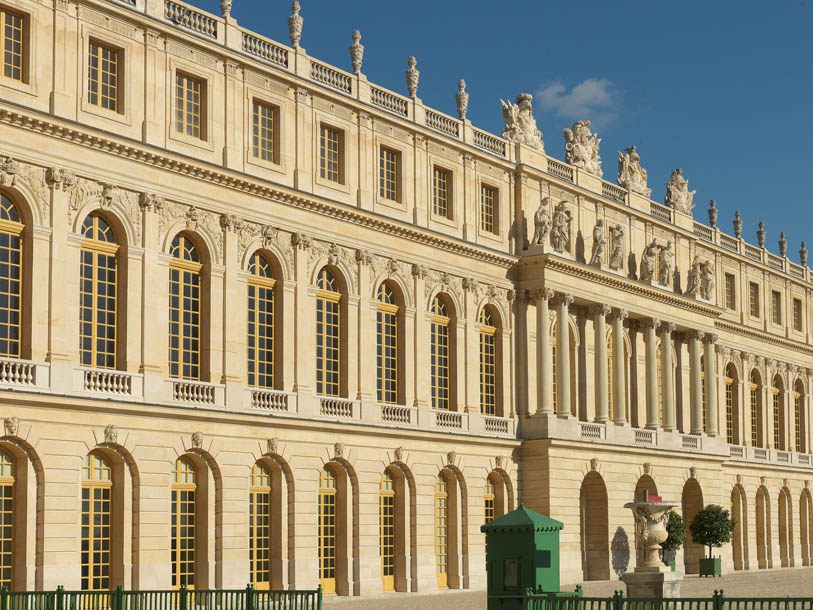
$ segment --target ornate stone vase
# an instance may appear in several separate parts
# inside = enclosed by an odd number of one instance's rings
[[[665,526],[669,511],[679,505],[677,502],[648,501],[625,503],[625,508],[631,509],[634,515],[637,527],[637,534],[644,548],[644,555],[639,560],[634,572],[662,572],[663,566],[659,554],[661,548],[660,544],[666,540],[668,536]]]

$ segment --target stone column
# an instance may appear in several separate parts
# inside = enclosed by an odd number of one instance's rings
[[[627,423],[626,416],[626,362],[624,346],[624,338],[623,321],[628,315],[625,309],[614,309],[607,318],[611,324],[613,336],[613,347],[612,356],[613,368],[612,373],[614,382],[613,387],[613,403],[614,407],[613,420],[616,424],[622,425]]]
[[[591,309],[595,338],[594,356],[595,368],[595,395],[596,412],[595,421],[601,423],[609,421],[609,400],[608,357],[606,323],[606,316],[611,312],[611,308],[605,304],[595,306]]]
[[[559,417],[567,418],[571,416],[570,373],[569,314],[569,305],[573,303],[573,297],[568,294],[560,294],[555,297],[554,304],[557,310],[557,386],[558,396],[557,413]]]
[[[656,329],[660,322],[658,319],[649,319],[640,321],[640,327],[644,332],[645,351],[646,391],[646,429],[657,429],[659,425],[658,400],[657,357],[656,336]]]
[[[536,296],[536,339],[537,401],[536,414],[552,414],[554,410],[553,405],[553,378],[552,351],[549,318],[549,304],[554,295],[552,289],[541,289]]]
[[[716,334],[705,334],[705,401],[707,408],[707,434],[715,438],[718,434],[718,390],[717,365],[715,344],[718,338]]]
[[[676,430],[676,415],[674,395],[673,354],[672,334],[675,329],[675,324],[670,322],[664,322],[660,325],[661,337],[661,367],[663,402],[663,430],[672,431]]]
[[[703,434],[703,406],[701,372],[701,352],[700,343],[703,339],[705,335],[702,331],[697,331],[689,334],[690,378],[690,405],[691,413],[690,430],[691,434]]]

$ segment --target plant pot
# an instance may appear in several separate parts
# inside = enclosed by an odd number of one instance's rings
[[[714,557],[712,558],[701,558],[699,561],[699,576],[703,577],[707,576],[716,577],[721,576],[721,557]]]
[[[676,568],[676,562],[675,558],[670,560],[666,561],[666,565],[670,567],[672,572],[674,572]]]

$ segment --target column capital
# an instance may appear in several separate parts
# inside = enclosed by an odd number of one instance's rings
[[[715,344],[718,340],[719,336],[715,333],[706,333],[704,339],[706,343]]]
[[[731,355],[731,350],[729,347],[722,345],[718,343],[716,346],[716,352],[721,355],[727,358]]]
[[[687,336],[690,340],[694,340],[703,341],[706,335],[707,334],[703,331],[688,331]]]
[[[671,335],[676,329],[676,325],[672,322],[665,321],[660,323],[659,330],[666,333]]]
[[[639,320],[639,327],[644,330],[655,329],[660,325],[661,321],[656,318],[647,318]]]
[[[564,305],[566,307],[570,306],[574,302],[574,298],[572,295],[564,293],[557,293],[550,302],[556,307]]]
[[[611,311],[608,316],[608,321],[612,322],[618,320],[623,321],[628,318],[628,313],[626,309],[620,308],[616,308]]]
[[[554,298],[555,293],[552,289],[548,288],[544,288],[542,289],[538,289],[530,293],[532,299],[538,302],[543,301],[549,301]]]
[[[588,308],[590,315],[595,316],[607,316],[611,313],[612,309],[609,305],[605,304],[600,304],[596,305],[593,305]]]

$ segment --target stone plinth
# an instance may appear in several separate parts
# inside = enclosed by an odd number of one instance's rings
[[[684,575],[679,572],[675,572],[669,571],[647,572],[633,572],[624,574],[620,579],[627,585],[627,598],[676,598],[680,596],[680,586]]]

